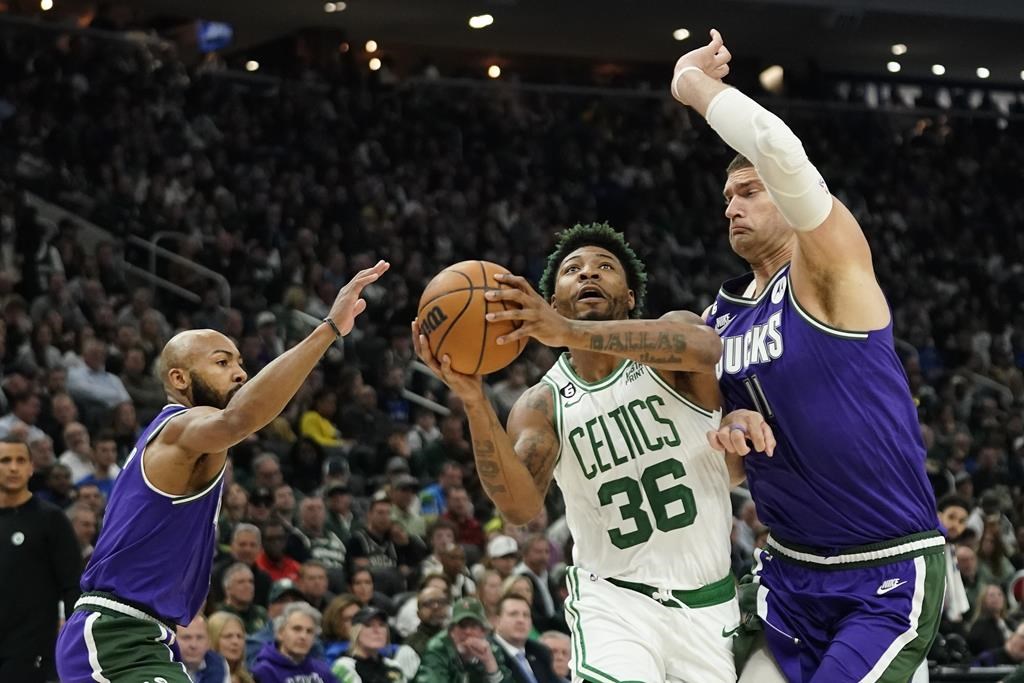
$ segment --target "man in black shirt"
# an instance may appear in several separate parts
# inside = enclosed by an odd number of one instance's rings
[[[79,595],[79,580],[81,569],[80,549],[70,522],[59,508],[37,498],[29,491],[28,484],[32,471],[29,449],[25,442],[13,437],[0,438],[0,578],[0,638],[0,681],[38,683],[55,678],[54,656],[59,614],[58,602],[63,601],[65,614],[70,614]]]
[[[406,590],[406,578],[411,575],[426,554],[425,546],[417,537],[409,535],[391,519],[391,504],[385,492],[379,492],[373,498],[366,516],[366,527],[355,530],[346,545],[346,558],[348,562],[348,576],[351,577],[356,569],[368,568],[381,591],[390,595]]]

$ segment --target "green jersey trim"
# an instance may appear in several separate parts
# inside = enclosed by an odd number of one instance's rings
[[[605,579],[610,583],[618,587],[630,590],[644,595],[657,601],[666,607],[679,608],[685,606],[691,608],[701,608],[722,604],[731,600],[736,596],[736,583],[734,577],[730,574],[719,580],[696,589],[663,591],[650,585],[611,578]]]
[[[590,392],[598,391],[612,385],[617,380],[632,361],[624,357],[611,373],[606,377],[594,383],[589,383],[578,376],[568,359],[569,353],[564,353],[558,358],[558,363],[564,373],[575,383],[579,385],[581,389]]]
[[[551,390],[554,409],[554,414],[552,417],[552,426],[556,434],[556,438],[559,444],[555,462],[556,468],[560,461],[562,452],[562,435],[564,432],[564,426],[563,409],[557,387],[553,379],[545,375],[541,380]]]

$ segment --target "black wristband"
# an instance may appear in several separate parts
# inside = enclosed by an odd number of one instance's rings
[[[334,321],[329,317],[325,317],[321,322],[328,324],[334,332],[339,340],[343,336]]]

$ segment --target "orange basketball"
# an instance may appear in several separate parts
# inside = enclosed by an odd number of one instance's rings
[[[499,312],[519,304],[500,301],[490,302],[485,297],[485,291],[506,287],[493,278],[495,274],[508,274],[508,270],[492,262],[474,260],[461,262],[448,267],[430,281],[420,298],[418,317],[421,333],[426,336],[430,350],[439,361],[446,354],[450,356],[453,370],[463,374],[489,374],[504,368],[518,357],[525,345],[525,339],[510,344],[498,345],[496,339],[515,330],[519,325],[518,321],[488,322],[484,316],[490,312]]]

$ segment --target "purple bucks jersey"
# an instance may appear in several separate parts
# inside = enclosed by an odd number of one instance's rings
[[[753,278],[751,273],[723,284],[707,320],[723,341],[723,355],[717,370],[727,411],[741,408],[759,411],[770,423],[778,442],[772,458],[754,454],[744,459],[748,480],[760,519],[781,540],[827,551],[875,543],[937,528],[934,495],[924,469],[925,452],[905,372],[895,352],[892,325],[873,332],[846,332],[829,327],[803,311],[791,292],[788,264],[773,276],[763,293],[753,300],[742,295]]]
[[[178,624],[189,624],[201,607],[208,593],[223,483],[223,471],[199,493],[183,496],[165,494],[150,483],[143,468],[143,455],[146,447],[169,421],[188,410],[183,406],[172,404],[166,406],[143,431],[117,479],[107,507],[102,531],[81,581],[82,592],[102,591],[148,608],[157,616]]]

